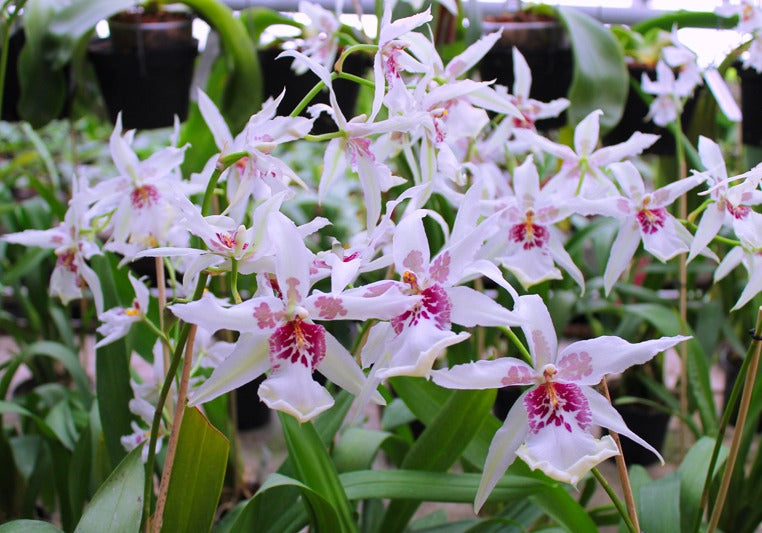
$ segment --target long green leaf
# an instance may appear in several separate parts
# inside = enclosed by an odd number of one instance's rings
[[[128,454],[99,489],[89,504],[76,528],[74,533],[99,533],[103,532],[116,533],[136,533],[140,527],[143,494],[144,468],[141,459],[142,447],[138,447]]]
[[[388,432],[354,427],[348,429],[341,437],[335,447],[333,454],[334,462],[338,471],[343,472],[358,470],[369,469],[376,455],[385,443],[391,442],[402,448],[407,445],[400,437]]]
[[[472,503],[482,475],[473,473],[459,473],[429,472],[414,470],[364,470],[341,473],[340,478],[350,500],[384,498],[426,501],[464,503]],[[490,502],[506,502],[519,500],[548,489],[557,483],[530,479],[520,476],[504,476],[489,497]]]
[[[91,401],[90,382],[76,354],[71,348],[59,343],[48,341],[38,341],[24,348],[19,355],[24,359],[34,356],[44,356],[49,357],[61,363],[73,378],[81,394],[81,400],[85,402],[86,408],[89,408]]]
[[[686,454],[677,471],[680,482],[680,505],[681,529],[683,533],[691,533],[697,530],[699,516],[698,512],[707,471],[715,443],[714,439],[705,436],[698,440]],[[722,447],[712,475],[716,475],[723,465],[728,455],[728,448]]]
[[[409,450],[402,462],[402,468],[407,469],[431,471],[447,471],[458,459],[491,410],[496,394],[496,390],[476,391],[459,390],[452,393],[439,412],[426,426],[425,430]],[[414,500],[395,500],[390,503],[384,516],[380,531],[402,531],[419,506],[419,502]],[[405,397],[404,393],[399,394],[412,410],[415,410],[410,404],[411,399]],[[424,383],[424,379],[418,379],[416,383]]]
[[[197,408],[186,408],[183,414],[178,439],[178,444],[170,478],[165,509],[162,522],[162,530],[170,532],[203,532],[211,529],[224,480],[230,443],[219,431],[210,424]]]
[[[638,513],[641,529],[650,533],[674,533],[680,530],[680,481],[674,473],[665,477],[640,486],[639,491]]]
[[[337,529],[332,529],[329,524],[320,523],[333,517],[320,512],[322,508],[311,505],[312,518],[316,521],[315,527],[322,531],[356,532],[357,528],[349,502],[339,479],[334,465],[329,456],[325,447],[313,425],[309,422],[301,424],[290,415],[279,413],[289,454],[289,459],[300,480],[315,493],[330,504],[338,520]]]
[[[629,76],[624,60],[623,52],[619,43],[612,33],[599,22],[573,8],[559,7],[558,14],[569,34],[574,54],[574,74],[568,96],[570,103],[568,114],[570,123],[575,125],[591,112],[600,108],[604,113],[600,120],[601,130],[604,132],[613,127],[619,122],[626,102],[629,88]]]

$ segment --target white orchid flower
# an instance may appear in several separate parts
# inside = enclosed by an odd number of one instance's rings
[[[676,120],[682,111],[683,100],[692,94],[695,87],[694,81],[688,78],[675,77],[674,70],[661,59],[656,66],[656,80],[651,80],[644,71],[641,80],[642,91],[656,96],[650,106],[646,120],[651,120],[659,126],[664,127]]]
[[[476,511],[482,507],[492,490],[517,456],[533,469],[539,469],[552,478],[575,485],[593,466],[618,453],[618,448],[610,436],[595,438],[591,432],[595,425],[605,427],[630,439],[651,451],[663,462],[662,458],[654,448],[627,428],[621,417],[608,400],[593,388],[607,374],[621,372],[632,365],[645,363],[657,354],[687,339],[683,336],[668,337],[632,344],[618,337],[609,336],[576,342],[559,351],[555,332],[548,310],[539,295],[527,295],[519,298],[515,310],[525,321],[522,326],[532,359],[531,365],[521,360],[509,357],[492,360],[482,360],[431,372],[432,380],[440,386],[455,389],[485,389],[509,386],[531,386],[512,407],[491,443],[474,504]]]
[[[617,191],[604,171],[611,164],[641,153],[658,139],[658,135],[636,132],[625,142],[596,149],[599,143],[600,117],[604,112],[596,109],[583,119],[575,128],[573,149],[566,145],[555,143],[533,131],[525,129],[517,129],[514,133],[517,139],[522,140],[542,151],[553,155],[563,161],[560,172],[545,185],[552,190],[566,196],[579,194],[584,197],[599,197],[613,194]]]
[[[300,0],[298,6],[298,12],[307,16],[310,22],[304,26],[301,38],[297,42],[300,51],[306,56],[312,58],[320,64],[327,68],[331,68],[336,58],[339,41],[337,33],[342,25],[336,15],[318,4],[304,0]],[[308,71],[309,66],[296,56],[291,66],[295,74],[300,75]]]
[[[415,303],[416,299],[389,290],[381,297],[373,298],[369,295],[326,294],[316,291],[309,295],[310,280],[309,273],[314,256],[305,246],[298,228],[282,214],[274,217],[268,228],[269,236],[275,247],[275,278],[268,290],[264,277],[260,277],[260,288],[254,297],[238,305],[223,307],[213,299],[205,296],[195,302],[170,306],[172,312],[186,322],[196,323],[212,331],[230,329],[241,333],[233,351],[214,371],[209,379],[191,396],[191,405],[203,403],[247,383],[270,369],[269,377],[259,386],[259,396],[270,408],[287,412],[301,421],[309,420],[333,405],[333,399],[326,389],[312,379],[312,373],[317,369],[334,383],[356,394],[360,393],[365,382],[365,376],[350,353],[323,327],[312,320],[336,320],[380,318],[387,319],[397,315]],[[381,398],[376,395],[375,400],[381,402]]]
[[[642,176],[633,164],[629,161],[611,164],[610,168],[625,195],[589,202],[592,211],[617,218],[620,222],[619,232],[612,246],[604,275],[604,287],[607,294],[624,271],[635,253],[642,240],[644,249],[661,261],[666,262],[681,253],[688,252],[692,238],[691,234],[665,209],[682,195],[702,182],[703,178],[697,175],[691,176],[650,192],[646,191]]]
[[[129,272],[128,277],[135,293],[135,297],[130,307],[124,308],[112,308],[100,314],[98,318],[102,324],[97,328],[97,332],[104,336],[95,346],[96,349],[109,344],[125,336],[133,324],[142,320],[145,316],[148,310],[149,300],[149,291],[142,281],[138,280]]]
[[[101,253],[97,245],[84,232],[89,229],[90,221],[86,214],[87,208],[87,195],[84,180],[76,179],[73,182],[74,191],[63,221],[55,227],[47,230],[27,230],[1,236],[1,240],[22,245],[53,249],[56,256],[56,264],[51,274],[49,290],[51,295],[57,297],[65,304],[83,297],[83,289],[86,285],[92,293],[97,313],[103,313],[103,296],[99,278],[87,263],[90,258]]]
[[[538,173],[532,156],[528,156],[524,163],[515,169],[513,181],[515,196],[508,198],[506,207],[501,214],[502,221],[502,231],[498,233],[487,242],[485,252],[489,257],[493,257],[514,274],[525,288],[549,279],[561,279],[563,274],[554,266],[557,262],[584,289],[583,275],[564,248],[560,233],[552,226],[575,212],[574,200],[566,200],[546,187],[540,188]]]
[[[741,242],[741,246],[737,246],[727,253],[716,269],[714,275],[714,283],[719,281],[741,263],[748,272],[749,279],[737,301],[731,311],[740,309],[762,290],[762,214],[751,211],[744,224],[735,226],[736,234]]]
[[[762,203],[762,192],[757,188],[762,177],[762,166],[758,166],[740,176],[728,177],[724,159],[720,148],[715,142],[700,135],[698,146],[700,158],[707,171],[695,174],[706,179],[706,183],[710,188],[709,192],[712,203],[706,207],[699,222],[690,250],[689,261],[696,257],[711,241],[718,233],[724,224],[731,222],[734,226],[747,220],[752,206]],[[728,188],[728,182],[733,181],[739,178],[746,178],[743,182]]]

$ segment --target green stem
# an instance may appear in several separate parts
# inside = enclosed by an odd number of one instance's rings
[[[348,80],[363,85],[372,89],[375,87],[375,83],[371,80],[366,79],[346,72],[341,72],[336,76],[339,78]]]
[[[718,494],[711,515],[707,533],[712,533],[716,528],[720,518],[731,480],[745,423],[757,373],[762,343],[758,340],[762,334],[762,306],[758,311],[754,330],[753,339],[748,349],[736,382],[724,410],[715,444],[705,480],[699,513],[703,513],[703,509],[708,503],[709,491],[716,463],[729,419],[738,399],[741,387],[741,376],[746,376],[743,386],[743,391],[730,451],[727,460]]]
[[[186,343],[189,337],[192,325],[186,322],[183,326],[161,389],[154,414],[149,441],[148,457],[146,463],[143,507],[141,523],[141,530],[147,523],[151,511],[153,496],[153,474],[155,462],[155,448],[165,403],[181,360]],[[198,300],[202,296],[207,280],[207,274],[201,273],[196,286],[192,300]]]
[[[162,342],[164,346],[171,350],[172,348],[168,338],[164,332],[157,326],[146,316],[144,316],[142,321],[153,333],[157,335]]]
[[[248,156],[248,152],[237,152],[220,157],[207,185],[202,203],[202,215],[207,216],[211,214],[212,208],[212,200],[214,195],[214,191],[221,174],[228,168],[244,157]]]
[[[3,99],[5,84],[5,80],[9,51],[9,43],[14,21],[18,15],[21,6],[17,6],[16,10],[11,14],[7,21],[3,21],[3,36],[2,49],[0,52],[0,105],[3,101]],[[7,3],[3,7],[3,16],[7,8]],[[19,2],[22,4],[26,2]]]
[[[738,240],[728,238],[717,235],[713,237],[712,241],[715,242],[726,244],[733,246],[742,246],[742,243]],[[678,219],[683,225],[690,229],[695,233],[698,227],[697,225],[687,220]]]
[[[313,135],[309,134],[305,135],[304,139],[311,142],[320,142],[342,137],[344,136],[344,132],[338,131],[337,132],[325,133],[326,134]]]
[[[533,365],[533,363],[531,355],[525,346],[514,332],[508,327],[501,327],[500,329],[506,334],[519,351],[522,357],[528,364]]]
[[[242,299],[239,293],[237,285],[238,281],[238,259],[231,259],[231,293],[236,304],[242,303]]]
[[[705,209],[715,201],[709,198],[687,216],[687,221],[692,224],[696,217],[704,211],[707,210]]]
[[[586,173],[587,167],[587,163],[585,159],[580,162],[580,174],[577,186],[575,193],[575,196],[579,196],[584,180]]]
[[[293,118],[294,117],[298,117],[306,107],[314,98],[325,86],[325,83],[321,80],[311,89],[297,105],[292,111],[289,116]],[[332,72],[331,76],[331,80],[336,80],[337,74]]]
[[[626,526],[631,533],[638,533],[623,504],[616,494],[613,489],[596,467],[592,467],[591,472],[608,495],[617,510],[625,523]]]
[[[350,54],[361,51],[365,51],[372,52],[374,55],[377,51],[379,46],[372,44],[357,44],[350,46],[346,47],[335,64],[335,68],[340,74],[343,70],[343,64],[346,59]]]

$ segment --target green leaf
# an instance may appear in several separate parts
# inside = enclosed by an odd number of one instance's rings
[[[402,463],[402,469],[434,471],[444,471],[451,467],[460,456],[486,417],[490,413],[497,392],[492,389],[484,391],[457,390],[453,392],[433,419],[426,424],[426,428],[407,453]],[[417,509],[420,502],[410,500],[396,500],[391,502],[385,514],[380,531],[402,531]],[[411,399],[405,397],[404,393],[398,392],[412,410]],[[424,379],[417,379],[416,383],[425,383]]]
[[[208,422],[197,408],[185,408],[181,423],[176,452],[169,483],[166,505],[162,521],[162,530],[177,532],[192,532],[209,531],[212,525],[224,480],[230,443],[218,430]]]
[[[13,413],[29,417],[33,420],[43,435],[55,441],[58,438],[55,432],[50,428],[46,422],[35,414],[21,406],[11,402],[0,400],[0,414],[7,413]]]
[[[676,475],[671,474],[660,479],[642,485],[639,489],[638,514],[641,530],[651,533],[672,533],[680,531],[680,481]]]
[[[38,268],[42,261],[51,254],[50,250],[38,248],[29,248],[19,259],[14,262],[13,266],[6,271],[0,280],[0,284],[5,285],[11,285],[15,283],[26,274],[34,269]]]
[[[364,470],[343,473],[339,476],[349,498],[353,500],[384,498],[425,501],[460,503],[473,503],[482,474],[470,473],[458,473],[430,472],[415,470]],[[517,501],[546,490],[557,483],[530,479],[520,476],[505,475],[500,481],[489,497],[490,502],[506,502]]]
[[[116,468],[96,493],[86,509],[74,533],[98,533],[106,531],[110,533],[133,533],[138,532],[140,525],[143,497],[143,486],[145,473],[141,457],[142,446],[131,451]]]
[[[620,120],[627,98],[629,87],[629,78],[621,46],[613,34],[599,22],[575,9],[566,7],[559,7],[557,11],[559,17],[568,31],[574,53],[574,75],[568,94],[570,105],[568,109],[569,122],[574,125],[578,124],[583,118],[596,109],[601,109],[604,113],[599,120],[602,133],[614,127]]]
[[[705,435],[695,443],[686,454],[677,471],[680,484],[680,505],[681,525],[683,533],[691,533],[697,530],[699,518],[699,507],[709,462],[714,449],[715,440]],[[728,455],[728,448],[722,447],[712,476],[717,475]]]
[[[300,480],[331,507],[332,513],[325,513],[322,506],[316,506],[309,495],[305,495],[310,503],[310,510],[315,527],[321,531],[357,532],[357,525],[352,518],[353,514],[335,468],[314,426],[309,422],[301,424],[292,416],[279,412],[279,417],[282,425],[291,463]],[[338,521],[334,527],[330,524],[334,520]]]
[[[73,378],[81,394],[80,397],[88,409],[91,402],[92,395],[90,391],[90,382],[80,362],[76,353],[69,347],[59,343],[48,341],[38,341],[26,347],[19,353],[19,357],[25,360],[34,356],[44,356],[49,357],[61,363]]]
[[[341,437],[336,446],[333,453],[333,459],[338,471],[343,472],[355,470],[369,469],[377,453],[385,443],[391,442],[400,447],[406,447],[405,441],[392,433],[370,429],[353,427],[348,429]]]
[[[35,520],[17,520],[0,525],[0,533],[62,533],[61,530],[49,523]]]

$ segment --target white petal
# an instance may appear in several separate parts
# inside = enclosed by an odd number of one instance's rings
[[[400,273],[409,271],[419,276],[425,276],[429,266],[430,256],[430,251],[425,231],[423,226],[422,219],[427,213],[422,210],[418,210],[404,218],[398,225],[393,238],[393,253],[396,270]]]
[[[715,270],[713,281],[715,283],[721,280],[740,264],[744,256],[744,251],[742,247],[737,246],[730,250],[725,256]]]
[[[609,166],[620,186],[627,196],[638,201],[645,195],[645,188],[642,177],[636,167],[630,161],[619,163],[614,163]]]
[[[270,364],[268,356],[269,352],[269,333],[249,334],[242,334],[229,356],[215,369],[210,377],[197,389],[190,396],[189,405],[199,405],[240,387],[261,375],[269,368]]]
[[[542,299],[537,295],[520,296],[516,304],[515,310],[525,322],[522,328],[529,346],[530,352],[533,358],[535,368],[541,368],[550,363],[554,363],[557,355],[557,336],[549,313]]]
[[[275,328],[280,319],[279,315],[283,310],[283,302],[278,298],[264,296],[250,299],[240,304],[229,307],[222,307],[211,293],[205,293],[201,299],[187,304],[176,304],[168,306],[169,310],[183,321],[197,324],[212,332],[224,329],[252,333],[265,329],[269,331]]]
[[[509,386],[528,385],[534,384],[539,376],[536,370],[521,360],[509,357],[492,360],[481,360],[469,363],[457,365],[448,369],[435,370],[431,372],[431,380],[443,387],[453,389],[480,390]]]
[[[512,53],[514,76],[513,94],[519,98],[528,99],[529,97],[531,87],[532,79],[531,71],[526,60],[517,47],[513,47]]]
[[[634,344],[614,336],[604,336],[593,339],[575,342],[561,351],[555,364],[558,370],[558,379],[572,382],[582,385],[596,385],[606,374],[620,373],[631,366],[645,363],[659,353],[691,338],[684,336],[663,337]]]
[[[325,335],[326,351],[326,355],[316,369],[332,382],[356,396],[360,395],[366,383],[366,377],[351,354],[341,345],[337,339],[327,332]],[[373,396],[374,402],[381,405],[385,404],[383,398],[376,392]]]
[[[599,140],[599,121],[603,111],[599,109],[593,111],[582,120],[575,129],[574,138],[574,151],[580,156],[585,156],[589,155],[594,151]]]
[[[491,442],[479,486],[475,497],[474,508],[477,512],[483,506],[491,492],[505,473],[509,466],[514,462],[516,451],[524,440],[529,430],[526,410],[523,404],[523,399],[526,395],[526,391],[514,404],[507,415],[504,424],[496,433]]]
[[[640,132],[634,132],[629,139],[621,143],[599,149],[590,158],[591,164],[597,166],[603,166],[629,158],[639,154],[652,145],[659,139],[659,135],[651,134],[647,134]]]
[[[716,201],[706,208],[697,227],[690,249],[690,253],[688,259],[689,262],[697,256],[712,240],[719,232],[726,217],[726,212],[723,206]]]
[[[389,320],[400,315],[420,301],[420,297],[403,294],[398,291],[388,291],[378,296],[363,296],[360,292],[363,288],[352,291],[352,295],[342,294],[327,294],[316,290],[305,300],[304,305],[314,320],[359,320],[363,321],[371,319]]]
[[[754,254],[751,259],[751,264],[749,270],[749,280],[744,288],[738,300],[731,310],[732,311],[740,309],[758,293],[762,290],[762,262],[757,254]]]
[[[653,233],[647,233],[641,232],[643,241],[644,249],[661,261],[665,262],[684,252],[688,252],[689,247],[683,238],[687,232],[688,243],[691,237],[685,228],[671,215],[667,214],[666,219],[663,226]]]
[[[482,326],[519,326],[523,319],[516,313],[505,308],[486,295],[468,287],[460,286],[446,289],[451,302],[451,322],[467,327]]]
[[[641,236],[637,222],[631,219],[626,219],[621,227],[609,253],[609,259],[606,265],[604,276],[604,288],[607,296],[610,292],[612,287],[624,271],[634,255],[641,240]]]
[[[309,289],[309,267],[312,262],[312,254],[307,248],[294,223],[279,211],[270,216],[268,227],[269,236],[276,249],[275,259],[276,277],[284,298],[290,307],[303,300]]]
[[[308,421],[333,406],[334,400],[328,391],[312,378],[312,372],[305,366],[298,363],[282,364],[278,370],[272,372],[259,388],[259,397],[271,409],[282,411],[294,416],[300,423]]]
[[[482,59],[484,55],[488,52],[501,37],[502,32],[498,31],[483,36],[471,45],[463,52],[452,59],[446,67],[446,71],[450,78],[454,79],[466,73]]]
[[[206,123],[210,130],[218,148],[223,154],[229,153],[233,148],[233,138],[227,124],[216,106],[203,90],[198,89],[198,101],[199,109]]]
[[[655,449],[644,440],[631,431],[626,425],[621,416],[605,397],[588,387],[581,387],[589,403],[590,408],[593,415],[593,423],[613,431],[630,439],[654,453],[662,464],[664,464],[664,460],[657,450]]]

